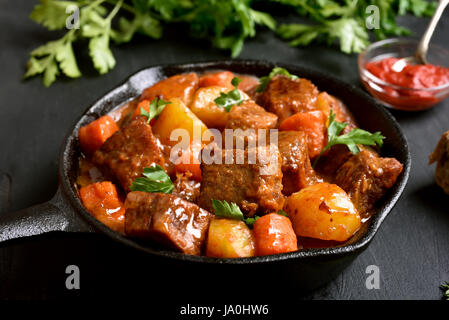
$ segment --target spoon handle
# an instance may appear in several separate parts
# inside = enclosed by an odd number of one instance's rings
[[[426,59],[426,55],[428,50],[429,43],[439,21],[446,7],[449,3],[449,0],[440,0],[435,12],[425,32],[422,37],[418,46],[415,54],[415,58],[424,63],[427,63]]]

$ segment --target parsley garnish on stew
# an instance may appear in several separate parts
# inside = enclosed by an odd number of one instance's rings
[[[233,202],[229,203],[227,201],[223,201],[212,199],[212,205],[216,216],[238,220],[244,221],[247,225],[251,227],[254,223],[260,216],[248,217],[250,218],[245,218],[242,212],[237,204]]]
[[[174,186],[169,176],[160,165],[155,165],[157,166],[144,168],[143,176],[135,179],[130,187],[130,191],[156,192],[165,193],[170,194],[174,188]]]
[[[299,78],[295,75],[290,74],[286,69],[280,67],[277,67],[273,68],[269,75],[261,78],[260,79],[259,81],[260,83],[256,90],[256,92],[264,92],[268,84],[272,78],[278,75],[283,75],[288,77],[293,80],[297,79]]]
[[[313,167],[314,167],[322,155],[329,149],[333,146],[339,144],[343,144],[347,146],[350,151],[354,154],[360,153],[360,148],[357,146],[358,144],[363,145],[373,146],[377,144],[380,148],[382,146],[384,137],[380,132],[371,133],[362,129],[356,128],[345,134],[341,135],[339,134],[347,127],[348,123],[339,122],[335,121],[336,115],[331,108],[329,116],[329,124],[327,129],[328,139],[328,143],[322,150],[314,162]]]
[[[277,213],[277,214],[287,217],[289,217],[287,213],[283,210],[279,210]]]
[[[163,99],[154,98],[149,104],[149,111],[145,110],[142,106],[140,109],[140,114],[148,118],[147,123],[150,123],[151,120],[158,117],[164,109],[166,105],[171,104],[172,103],[168,101],[164,101]]]
[[[241,105],[244,100],[242,95],[240,91],[238,90],[238,86],[242,80],[236,77],[234,77],[231,82],[234,87],[234,89],[226,93],[222,92],[221,92],[219,97],[214,100],[214,101],[217,105],[218,106],[223,108],[228,112],[231,110],[232,106],[237,105]]]

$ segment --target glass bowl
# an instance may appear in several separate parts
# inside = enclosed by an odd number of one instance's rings
[[[366,64],[370,62],[377,61],[387,58],[403,58],[413,56],[418,44],[418,40],[400,38],[388,39],[376,42],[367,47],[358,57],[358,65],[360,77],[363,84],[369,93],[389,108],[411,111],[415,111],[428,109],[449,96],[449,83],[434,87],[418,89],[404,87],[392,84],[384,81],[374,75],[365,68]],[[449,67],[449,50],[431,44],[428,51],[427,56],[428,63],[447,68]]]

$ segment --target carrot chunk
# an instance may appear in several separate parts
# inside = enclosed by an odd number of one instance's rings
[[[321,151],[327,143],[327,136],[326,117],[322,111],[311,111],[309,112],[297,113],[289,117],[283,121],[280,125],[279,130],[284,131],[292,130],[297,131],[302,131],[307,134],[308,142],[308,147],[309,155],[312,159],[318,156]]]
[[[192,141],[188,149],[182,151],[181,155],[176,162],[174,168],[175,172],[180,173],[191,172],[193,180],[201,181],[202,175],[201,177],[201,172],[200,163],[199,159],[202,147],[200,141]]]
[[[111,229],[124,234],[125,210],[123,204],[118,195],[115,185],[112,182],[106,181],[96,183],[80,188],[79,192],[83,204],[88,211],[98,220],[107,226]]]
[[[256,251],[256,255],[260,256],[290,252],[298,250],[297,242],[297,238],[293,229],[292,224],[289,218],[275,213],[270,213],[256,220],[253,230],[254,231]]]
[[[85,126],[81,127],[79,131],[78,136],[81,148],[86,154],[90,155],[94,153],[98,148],[102,146],[105,141],[117,131],[119,130],[118,126],[110,116],[106,115],[94,121]]]
[[[150,105],[151,101],[149,100],[143,100],[139,102],[133,114],[132,119],[135,119],[136,117],[141,115],[141,109],[142,107],[145,111],[149,112]],[[153,125],[156,120],[154,117],[150,122],[150,125]]]
[[[234,77],[233,73],[229,71],[222,71],[220,72],[208,73],[201,76],[200,75],[199,82],[199,87],[221,86],[227,87],[229,88],[233,88],[233,86],[231,82]]]

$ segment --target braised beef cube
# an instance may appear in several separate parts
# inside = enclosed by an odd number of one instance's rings
[[[306,79],[300,78],[293,80],[285,76],[279,75],[281,76],[276,76],[271,79],[262,95],[260,97],[257,102],[268,111],[277,115],[280,123],[287,118],[292,115],[299,112],[306,112],[316,110],[316,103],[319,92],[315,85],[310,81]]]
[[[328,150],[319,160],[315,168],[318,172],[328,177],[333,177],[337,169],[341,167],[347,160],[351,158],[353,154],[351,152],[346,145],[340,144],[339,145],[335,145]]]
[[[157,140],[152,133],[151,127],[146,122],[144,117],[139,117],[125,127],[118,131],[107,140],[95,153],[93,159],[94,163],[104,168],[106,172],[115,177],[127,192],[135,178],[140,177],[145,167],[149,167],[156,164],[164,166],[164,159]]]
[[[201,182],[197,181],[192,178],[192,175],[189,171],[184,173],[176,173],[176,178],[174,182],[174,188],[172,194],[190,202],[196,203],[200,193]]]
[[[312,167],[308,153],[307,136],[303,131],[280,131],[278,134],[278,145],[280,154],[282,158],[282,168],[283,177],[282,181],[283,187],[282,193],[287,196],[319,181]]]
[[[258,105],[252,100],[246,100],[239,106],[234,106],[229,113],[226,123],[225,128],[230,129],[237,129],[239,128],[243,130],[250,129],[271,129],[276,127],[277,122],[278,118],[275,114],[268,112],[263,108]]]
[[[393,158],[383,158],[379,156],[373,151],[363,150],[346,161],[336,172],[335,183],[345,190],[349,195],[354,204],[360,213],[364,213],[373,208],[375,202],[384,196],[388,189],[394,185],[398,176],[402,171],[403,167],[400,162]]]
[[[136,191],[128,193],[125,203],[125,232],[128,236],[145,240],[152,240],[180,251],[186,254],[196,255],[200,255],[205,240],[211,217],[211,214],[194,204],[172,195],[160,193],[149,193]]]
[[[284,198],[282,194],[282,172],[281,170],[282,160],[275,145],[270,152],[270,146],[251,148],[244,150],[239,150],[231,149],[222,151],[221,158],[222,164],[207,164],[203,162],[201,165],[202,173],[201,191],[198,203],[202,208],[213,212],[212,199],[236,203],[246,215],[250,216],[257,212],[266,213],[275,212],[283,208]],[[226,162],[226,153],[229,158],[233,158],[231,162]]]

